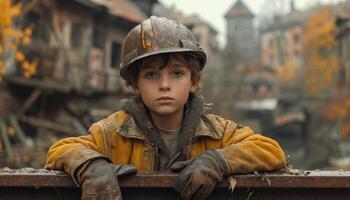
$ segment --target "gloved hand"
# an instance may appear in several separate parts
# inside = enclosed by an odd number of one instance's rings
[[[79,168],[76,174],[76,178],[81,186],[82,188],[82,200],[122,200],[121,190],[120,189],[117,178],[123,176],[136,174],[137,171],[135,167],[131,165],[115,165],[111,163],[104,159],[97,159],[88,164]]]
[[[182,198],[186,200],[194,199],[195,200],[202,200],[207,198],[215,187],[216,183],[223,180],[224,175],[227,175],[229,170],[226,163],[224,159],[217,151],[213,150],[208,150],[197,157],[191,160],[185,161],[176,162],[170,167],[171,171],[176,172],[182,171],[177,177],[174,184],[174,189],[179,192]]]

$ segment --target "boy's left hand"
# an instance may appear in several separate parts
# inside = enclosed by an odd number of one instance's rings
[[[177,162],[172,165],[170,169],[174,172],[181,172],[177,177],[174,184],[174,189],[179,192],[182,198],[187,200],[188,199],[201,200],[207,198],[215,187],[216,183],[222,181],[224,175],[228,174],[227,166],[224,159],[217,151],[213,150],[208,150],[197,157],[191,160]]]

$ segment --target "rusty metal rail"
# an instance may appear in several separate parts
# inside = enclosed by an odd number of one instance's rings
[[[302,173],[288,174],[241,175],[233,176],[237,183],[232,193],[228,189],[229,183],[226,181],[218,185],[212,194],[209,199],[273,199],[334,199],[341,200],[350,199],[350,172],[346,171],[302,171]],[[48,199],[62,199],[66,200],[75,199],[80,199],[80,188],[76,186],[69,176],[63,172],[31,169],[11,170],[0,170],[0,200],[26,199],[30,200],[35,199],[45,200]],[[140,173],[135,176],[124,179],[120,181],[124,199],[129,200],[136,200],[140,199],[145,200],[151,200],[165,199],[167,200],[180,199],[178,195],[172,188],[172,184],[175,174],[155,173]]]

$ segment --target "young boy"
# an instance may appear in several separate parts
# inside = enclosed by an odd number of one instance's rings
[[[174,183],[174,187],[184,199],[205,199],[211,192],[217,183],[222,181],[224,177],[233,174],[251,173],[255,171],[270,171],[282,169],[286,164],[285,156],[278,143],[271,139],[255,133],[248,127],[242,127],[233,122],[211,114],[206,114],[206,106],[202,97],[196,93],[200,79],[200,73],[206,62],[206,55],[197,42],[193,34],[183,25],[165,18],[151,17],[132,29],[127,35],[123,45],[123,55],[120,74],[127,84],[132,87],[137,95],[132,100],[123,102],[123,111],[117,112],[105,119],[93,124],[86,136],[68,138],[58,141],[49,149],[46,169],[63,169],[70,174],[74,181],[82,186],[82,199],[121,199],[121,195],[117,177],[123,175],[132,174],[142,170],[148,171],[171,170],[175,172],[180,172]]]

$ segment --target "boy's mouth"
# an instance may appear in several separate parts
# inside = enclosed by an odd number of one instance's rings
[[[155,100],[158,101],[170,100],[174,100],[175,99],[167,96],[163,96]]]

